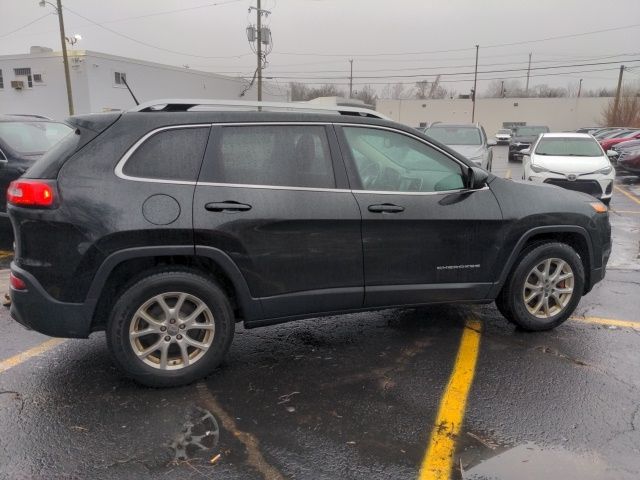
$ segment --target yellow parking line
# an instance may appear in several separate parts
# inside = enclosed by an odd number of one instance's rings
[[[33,357],[38,356],[44,353],[65,341],[64,339],[54,338],[44,342],[37,346],[13,356],[0,362],[0,374],[20,364]]]
[[[638,204],[640,204],[640,200],[630,193],[623,189],[617,186],[613,187],[619,192],[623,194],[629,198],[633,201]]]
[[[481,322],[472,318],[466,321],[454,367],[444,394],[441,400],[435,424],[432,431],[428,447],[419,472],[419,480],[444,480],[449,478],[451,472],[456,439],[460,431],[464,417],[467,399],[474,376],[478,356],[481,334]]]
[[[614,326],[624,328],[640,329],[640,321],[631,321],[615,319],[604,318],[598,317],[571,317],[571,320],[589,324],[594,324],[610,326]]]
[[[636,211],[622,210],[613,209],[612,211],[615,213],[633,214],[640,214],[640,211]]]

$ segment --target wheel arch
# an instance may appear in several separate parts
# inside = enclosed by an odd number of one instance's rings
[[[197,271],[216,281],[229,297],[238,319],[247,320],[260,318],[262,314],[261,302],[252,296],[243,275],[233,260],[221,250],[210,247],[176,246],[163,246],[161,247],[140,247],[127,249],[113,253],[101,264],[90,286],[85,303],[89,306],[92,316],[91,331],[102,330],[106,324],[109,313],[118,295],[131,280],[145,272],[162,267],[173,266],[186,268]]]
[[[501,271],[497,281],[492,288],[489,295],[493,298],[496,297],[504,285],[517,260],[528,247],[544,242],[556,241],[567,244],[576,250],[582,261],[585,274],[585,295],[590,289],[591,283],[590,279],[592,266],[594,265],[593,250],[591,239],[587,230],[580,226],[576,225],[557,225],[553,226],[544,226],[532,228],[523,234],[518,241],[513,249]]]

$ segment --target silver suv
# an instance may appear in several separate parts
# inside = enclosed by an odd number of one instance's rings
[[[494,140],[488,140],[484,129],[479,123],[471,124],[456,124],[435,122],[430,127],[425,130],[425,134],[435,140],[451,148],[487,171],[491,171],[493,153],[491,148],[497,144]]]

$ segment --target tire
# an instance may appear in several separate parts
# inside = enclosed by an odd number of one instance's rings
[[[553,329],[565,321],[573,313],[584,291],[585,274],[581,259],[574,249],[564,243],[548,242],[534,245],[524,251],[514,266],[495,302],[500,313],[509,321],[524,330],[531,331],[541,331]],[[550,261],[549,277],[553,277],[559,267],[559,276],[573,275],[555,283],[552,279],[550,287],[544,287],[544,261]],[[529,285],[536,285],[540,283],[540,291],[524,287],[527,280]],[[545,291],[548,295],[547,300],[548,310],[544,312]],[[525,295],[529,296],[535,294],[527,304],[525,301]],[[532,314],[532,312],[537,307],[542,309]],[[538,267],[538,274],[533,272]]]
[[[509,153],[508,156],[508,162],[515,162],[515,158],[513,154]]]
[[[235,321],[230,302],[221,288],[211,280],[193,271],[169,268],[151,272],[125,289],[116,302],[108,321],[106,330],[108,346],[115,364],[136,382],[153,387],[170,387],[188,384],[211,373],[221,362],[227,353],[234,335]],[[130,331],[140,333],[130,336]]]

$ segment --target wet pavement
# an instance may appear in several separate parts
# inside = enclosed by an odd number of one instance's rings
[[[416,478],[458,353],[465,320],[479,318],[482,328],[478,361],[462,427],[455,439],[452,479],[635,479],[640,477],[640,322],[638,241],[640,237],[640,204],[616,190],[612,206],[614,249],[606,279],[580,302],[574,318],[552,332],[527,333],[516,330],[499,315],[494,306],[445,306],[377,312],[307,320],[255,330],[238,329],[228,359],[212,376],[191,386],[174,389],[146,389],[124,378],[111,364],[103,333],[86,340],[68,340],[24,361],[0,370],[0,479],[91,478],[212,478],[245,479],[264,478],[363,479]],[[47,341],[48,337],[26,331],[10,320],[6,309],[0,309],[0,363]],[[494,161],[495,173],[520,178],[520,163],[507,164],[501,147]],[[634,179],[620,187],[633,196]],[[6,291],[6,271],[0,275],[0,292]]]

